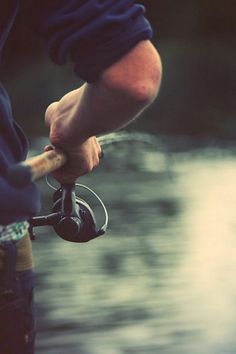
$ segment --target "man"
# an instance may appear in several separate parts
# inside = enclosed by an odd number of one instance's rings
[[[80,176],[89,172],[99,163],[100,148],[95,135],[119,129],[140,114],[155,98],[159,88],[161,79],[161,64],[159,56],[150,41],[152,30],[144,15],[144,8],[130,0],[8,0],[0,5],[0,50],[2,50],[19,8],[23,6],[24,15],[30,26],[43,38],[47,51],[56,64],[63,64],[69,57],[74,65],[76,74],[86,82],[83,86],[67,94],[58,101],[51,104],[46,110],[45,119],[50,131],[49,137],[52,145],[63,149],[68,157],[68,164],[53,174],[60,183],[72,182]],[[32,305],[33,280],[31,246],[27,234],[27,219],[38,211],[40,206],[38,192],[34,184],[21,190],[17,190],[8,185],[4,177],[5,172],[10,165],[25,159],[27,152],[27,140],[19,127],[13,119],[9,98],[1,85],[0,93],[0,242],[0,354],[20,354],[33,353],[34,333],[34,323]]]

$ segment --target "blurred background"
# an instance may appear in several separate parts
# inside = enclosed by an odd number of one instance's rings
[[[104,146],[105,158],[97,170],[80,180],[97,191],[107,205],[110,215],[110,226],[108,235],[84,245],[71,244],[57,238],[51,229],[42,228],[35,232],[39,235],[34,243],[36,271],[37,326],[38,330],[37,353],[106,354],[221,354],[236,353],[235,331],[236,327],[236,284],[235,280],[236,260],[235,218],[236,212],[236,165],[235,148],[236,126],[236,78],[235,17],[236,3],[232,0],[183,0],[179,1],[147,0],[142,2],[146,7],[146,13],[154,28],[154,41],[162,58],[164,71],[162,87],[158,98],[140,119],[131,124],[122,138]],[[79,81],[70,65],[56,67],[45,54],[41,41],[31,33],[20,14],[4,51],[0,75],[11,97],[16,120],[21,123],[30,139],[32,153],[40,152],[48,139],[43,117],[47,105],[78,85]],[[42,193],[43,212],[50,211],[52,192],[43,180],[39,184]]]

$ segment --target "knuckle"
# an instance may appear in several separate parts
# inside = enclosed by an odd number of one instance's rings
[[[53,113],[54,113],[57,106],[58,102],[54,102],[50,104],[47,108],[45,114],[45,122],[48,124],[50,124],[50,120],[52,119]]]
[[[99,156],[100,155],[96,155],[96,156],[94,160],[94,166],[97,167],[98,166],[100,161]]]
[[[84,172],[84,174],[90,173],[93,169],[94,168],[94,164],[93,161],[88,161],[88,162],[85,167]]]

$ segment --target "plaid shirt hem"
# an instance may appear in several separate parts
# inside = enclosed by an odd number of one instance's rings
[[[28,231],[29,225],[30,224],[26,221],[21,221],[23,222],[18,222],[14,223],[4,226],[5,225],[0,225],[0,244],[5,242],[8,241],[12,241],[16,242],[18,241],[25,236]]]

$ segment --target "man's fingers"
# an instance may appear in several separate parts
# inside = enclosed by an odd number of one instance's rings
[[[77,178],[90,172],[99,165],[100,160],[103,155],[102,149],[96,137],[91,137],[83,143],[72,149],[64,147],[64,149],[67,154],[68,159],[66,164],[61,168],[53,173],[54,178],[56,178],[59,183],[69,183],[74,182]],[[44,147],[44,151],[47,152],[55,148],[49,144]]]
[[[96,159],[95,166],[98,166],[100,161],[100,159],[102,155],[102,149],[96,137],[94,137],[94,142],[96,153]]]
[[[94,139],[97,149],[99,158],[103,157],[103,152],[101,147],[96,137],[94,137]]]
[[[100,159],[104,158],[104,152],[101,148],[101,153],[100,151],[99,157]]]

